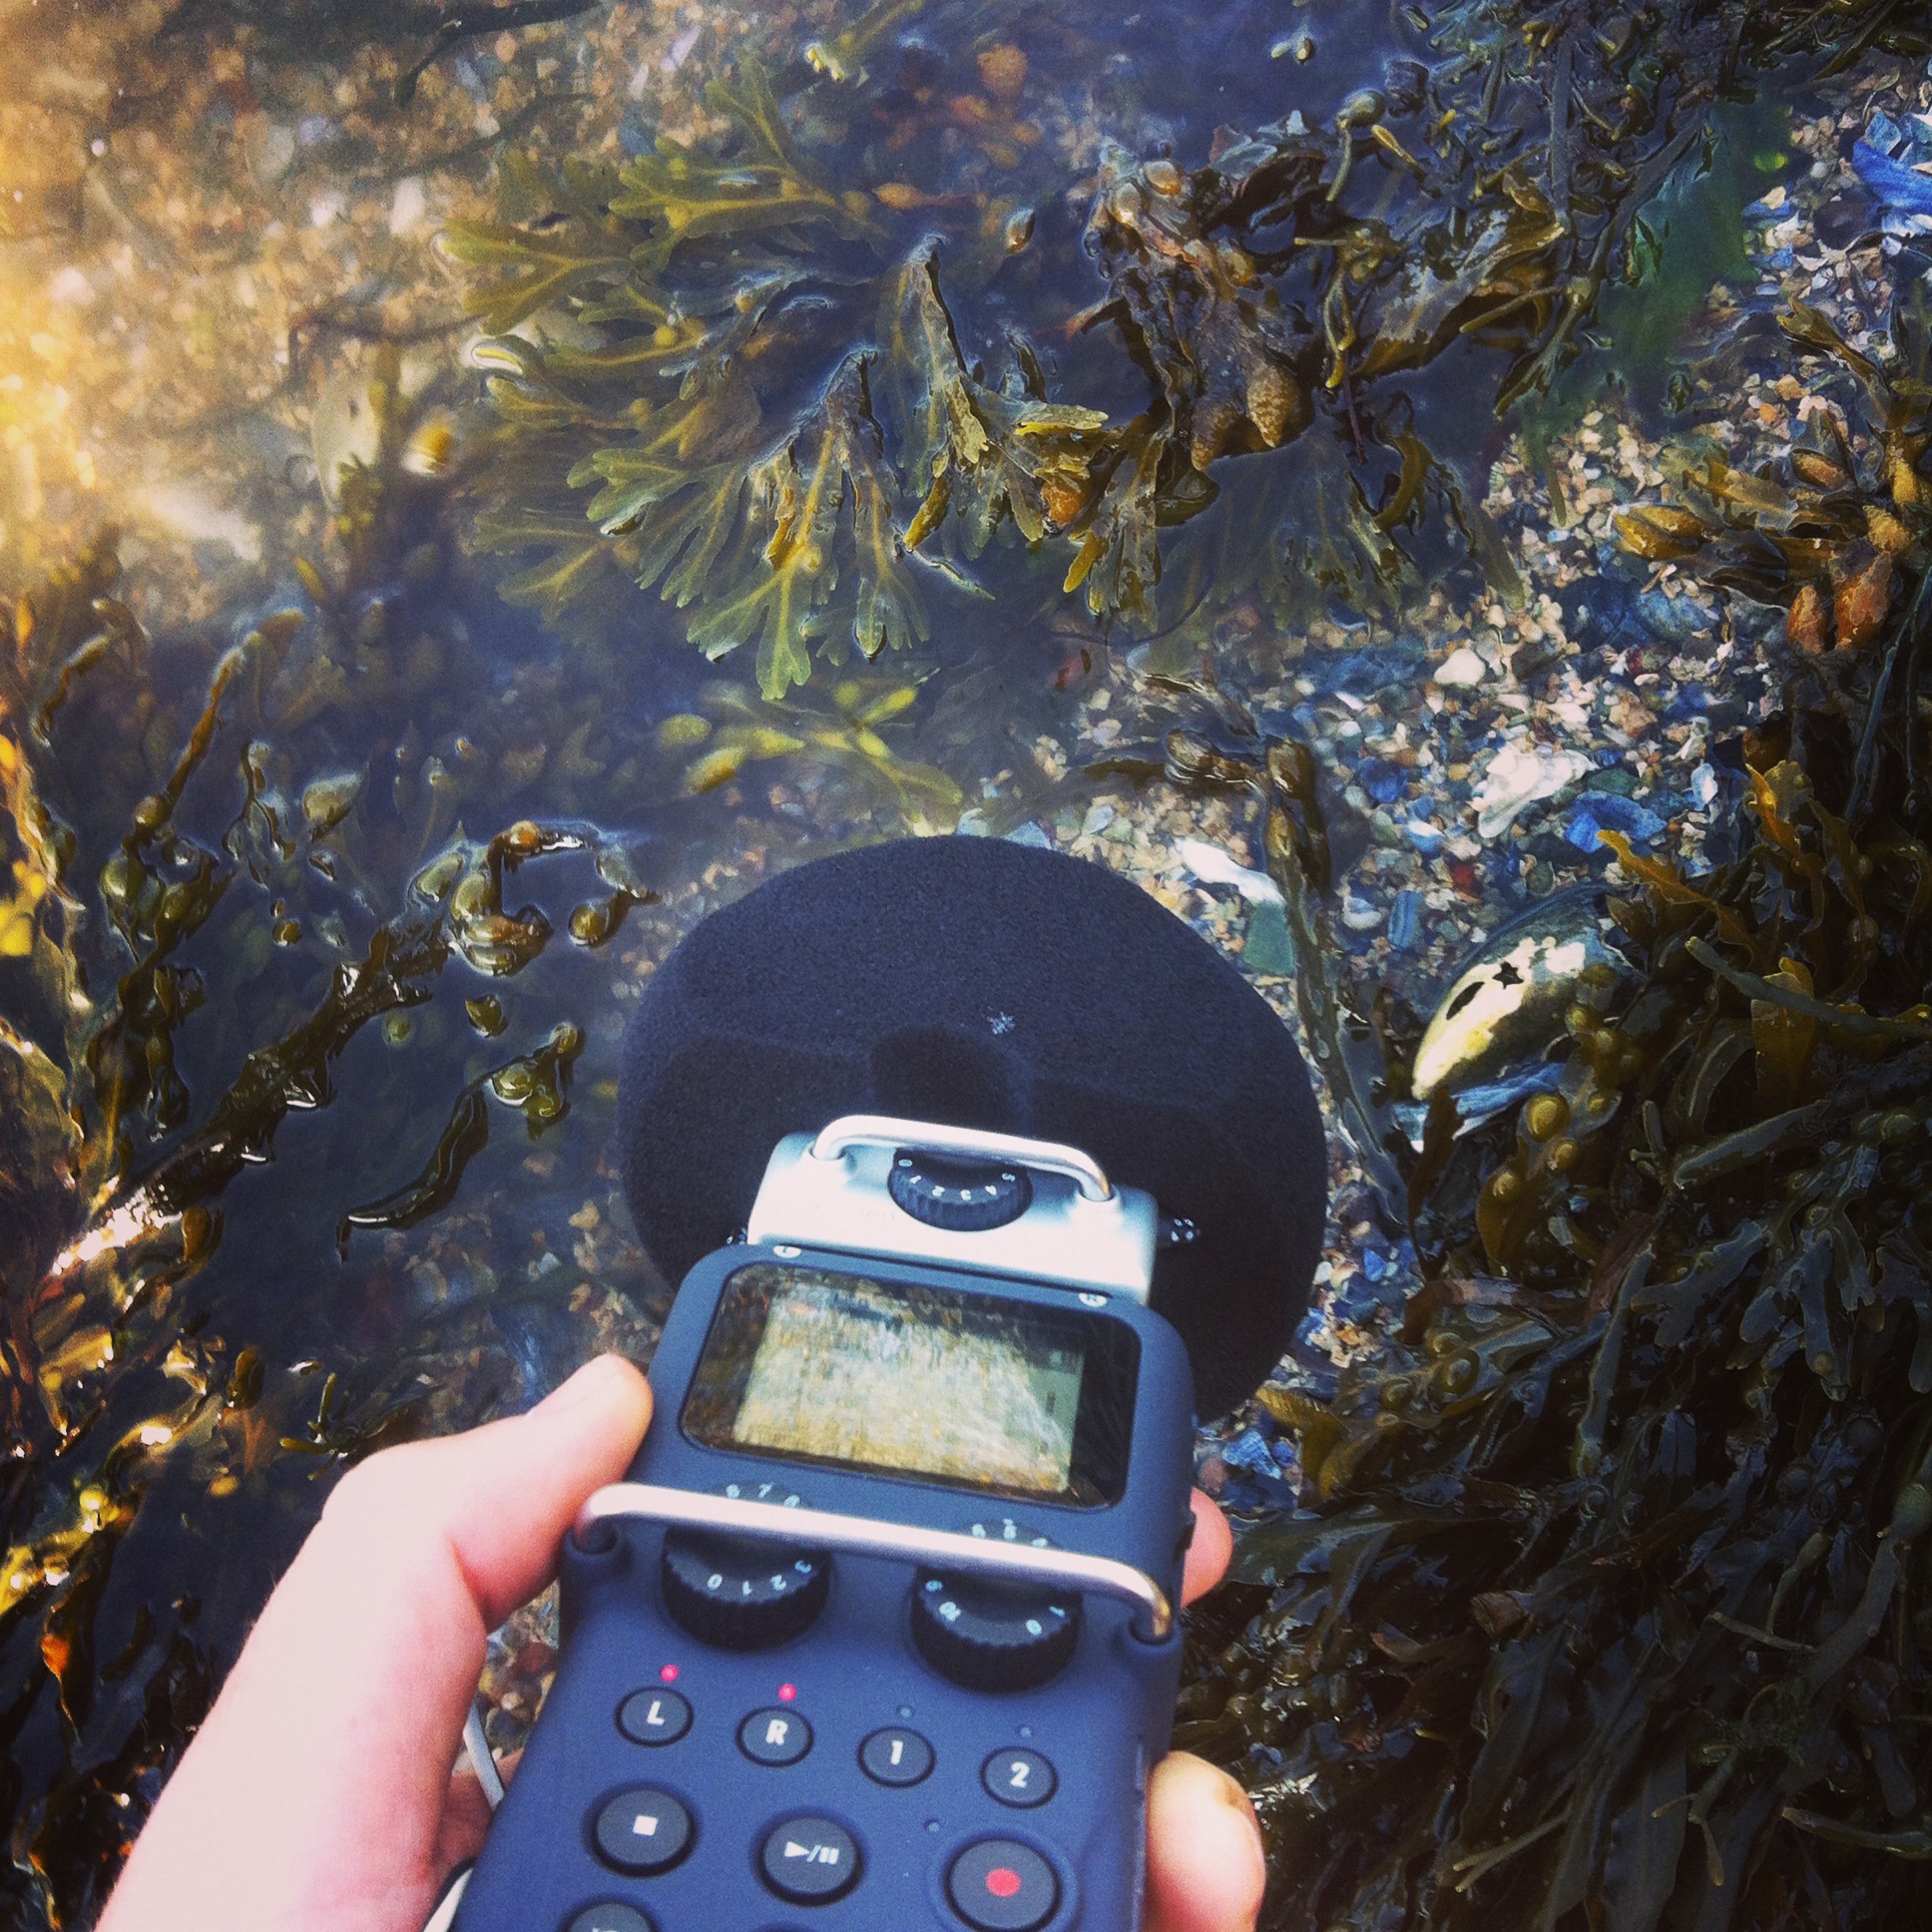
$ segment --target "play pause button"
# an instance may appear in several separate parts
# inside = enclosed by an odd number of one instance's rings
[[[670,1869],[685,1855],[693,1835],[692,1817],[684,1805],[669,1793],[652,1787],[635,1787],[610,1798],[596,1814],[592,1828],[597,1850],[604,1863],[622,1872],[647,1876]]]
[[[850,1833],[828,1819],[801,1815],[783,1821],[766,1835],[760,1853],[760,1867],[766,1884],[778,1896],[797,1903],[822,1902],[841,1895],[857,1880],[860,1858],[858,1845]]]

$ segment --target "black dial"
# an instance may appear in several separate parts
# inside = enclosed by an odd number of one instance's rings
[[[827,1599],[831,1565],[826,1554],[760,1540],[674,1529],[665,1538],[660,1580],[666,1609],[678,1624],[701,1642],[725,1650],[750,1651],[768,1648],[803,1633],[815,1620]]]
[[[972,1165],[940,1159],[914,1151],[899,1150],[895,1155],[887,1184],[891,1199],[905,1211],[926,1225],[957,1231],[983,1231],[1008,1224],[1025,1212],[1032,1200],[1032,1181],[1026,1169],[1012,1164]]]
[[[1037,1687],[1054,1677],[1070,1660],[1078,1643],[1081,1599],[1075,1594],[1050,1595],[1040,1591],[971,1577],[951,1577],[925,1571],[915,1581],[911,1613],[913,1642],[923,1657],[939,1674],[968,1689],[1009,1691]]]

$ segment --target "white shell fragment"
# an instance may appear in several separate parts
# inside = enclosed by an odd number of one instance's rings
[[[1550,797],[1594,768],[1588,758],[1573,749],[1509,745],[1500,750],[1492,760],[1472,801],[1478,810],[1478,835],[1490,840],[1504,833],[1528,804]]]
[[[1282,903],[1281,891],[1265,873],[1240,865],[1218,846],[1200,840],[1184,838],[1177,841],[1177,853],[1198,880],[1205,884],[1232,886],[1251,904]]]

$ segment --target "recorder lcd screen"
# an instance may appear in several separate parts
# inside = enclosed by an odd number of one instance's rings
[[[1082,1502],[1104,1501],[1117,1484],[1107,1447],[1125,1428],[1121,1407],[1132,1402],[1132,1362],[1121,1359],[1133,1333],[1119,1322],[1024,1301],[816,1269],[753,1264],[732,1275],[723,1294],[683,1419],[687,1433],[704,1444],[1028,1496]]]

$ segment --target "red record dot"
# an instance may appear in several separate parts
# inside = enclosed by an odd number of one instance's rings
[[[680,1674],[677,1666],[668,1664],[661,1668],[660,1676],[662,1682],[669,1684],[677,1681]]]
[[[778,1689],[777,1695],[781,1701],[788,1702],[795,1699],[797,1693],[795,1686],[789,1683],[784,1683]]]
[[[1021,1888],[1022,1881],[1018,1873],[1008,1867],[994,1867],[986,1874],[985,1883],[987,1890],[995,1896],[1003,1899],[1013,1897]]]

